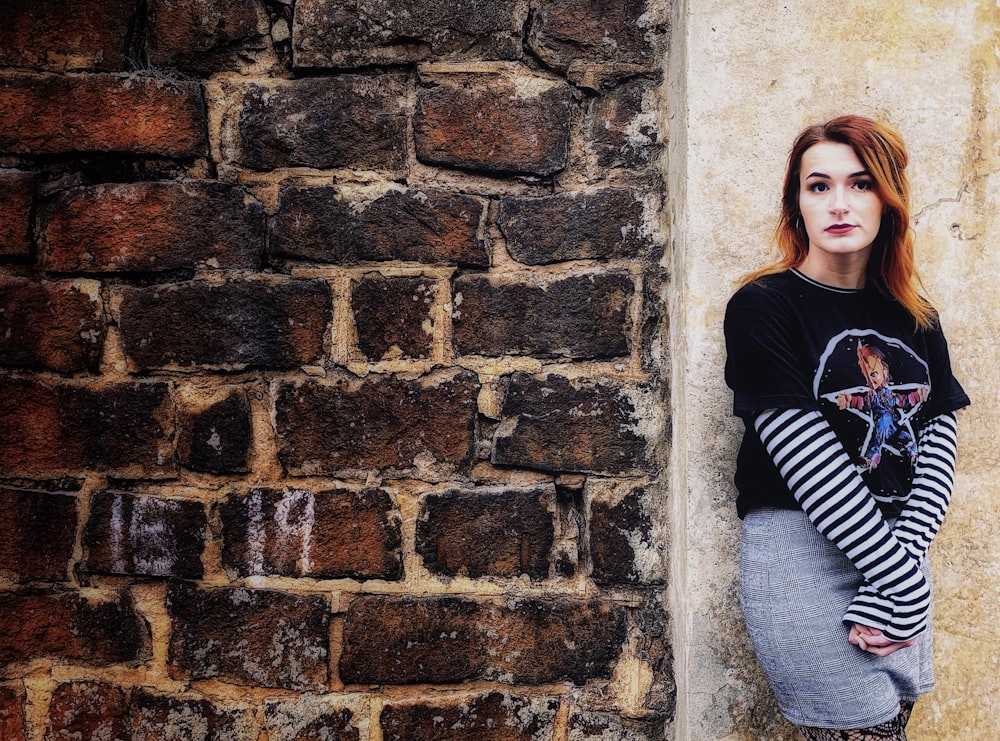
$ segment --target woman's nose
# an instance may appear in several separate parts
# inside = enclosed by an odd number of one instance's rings
[[[845,190],[841,188],[834,188],[832,192],[832,198],[830,208],[831,212],[842,212],[848,209]]]

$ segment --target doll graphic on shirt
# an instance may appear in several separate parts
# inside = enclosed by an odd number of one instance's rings
[[[917,452],[916,440],[901,413],[913,410],[927,399],[928,388],[923,385],[905,390],[895,389],[891,385],[892,377],[888,361],[884,352],[878,347],[865,344],[859,340],[857,347],[858,365],[865,379],[865,391],[840,393],[835,396],[837,407],[842,410],[856,410],[869,414],[872,422],[872,434],[864,451],[861,467],[867,469],[876,469],[881,461],[883,448],[887,445],[908,456],[911,462],[915,460]]]

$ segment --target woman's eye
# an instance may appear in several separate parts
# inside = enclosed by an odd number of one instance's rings
[[[856,181],[855,186],[858,189],[864,191],[871,190],[873,187],[873,183],[870,181]]]
[[[807,186],[807,188],[810,192],[819,193],[825,192],[828,188],[827,184],[823,182],[815,182]]]

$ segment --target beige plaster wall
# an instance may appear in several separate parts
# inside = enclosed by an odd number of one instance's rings
[[[910,728],[912,741],[996,739],[1000,722],[1000,589],[1000,423],[995,412],[1000,401],[1000,99],[1000,4],[993,0],[839,0],[677,0],[672,53],[668,66],[671,88],[669,187],[672,195],[672,345],[675,350],[675,412],[673,601],[675,605],[680,689],[677,739],[704,741],[798,738],[780,718],[744,637],[733,590],[739,525],[733,508],[732,463],[742,424],[729,415],[731,399],[722,379],[721,323],[726,300],[738,275],[767,261],[766,242],[774,220],[785,157],[794,135],[805,125],[847,111],[886,119],[900,129],[909,144],[919,260],[927,288],[942,314],[956,370],[975,405],[961,414],[961,450],[956,494],[951,512],[931,553],[936,577],[936,650],[939,687],[919,704]]]

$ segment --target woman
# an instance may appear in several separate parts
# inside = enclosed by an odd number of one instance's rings
[[[951,495],[956,451],[956,411],[970,402],[951,371],[947,346],[934,309],[918,291],[910,226],[906,150],[899,134],[879,121],[846,115],[801,132],[789,156],[776,240],[780,260],[746,277],[727,307],[725,326],[727,349],[726,380],[734,394],[734,411],[747,425],[736,468],[737,508],[744,525],[740,564],[740,602],[749,636],[785,716],[802,729],[807,739],[906,739],[905,726],[915,700],[932,687],[929,577],[926,550],[941,524]]]

